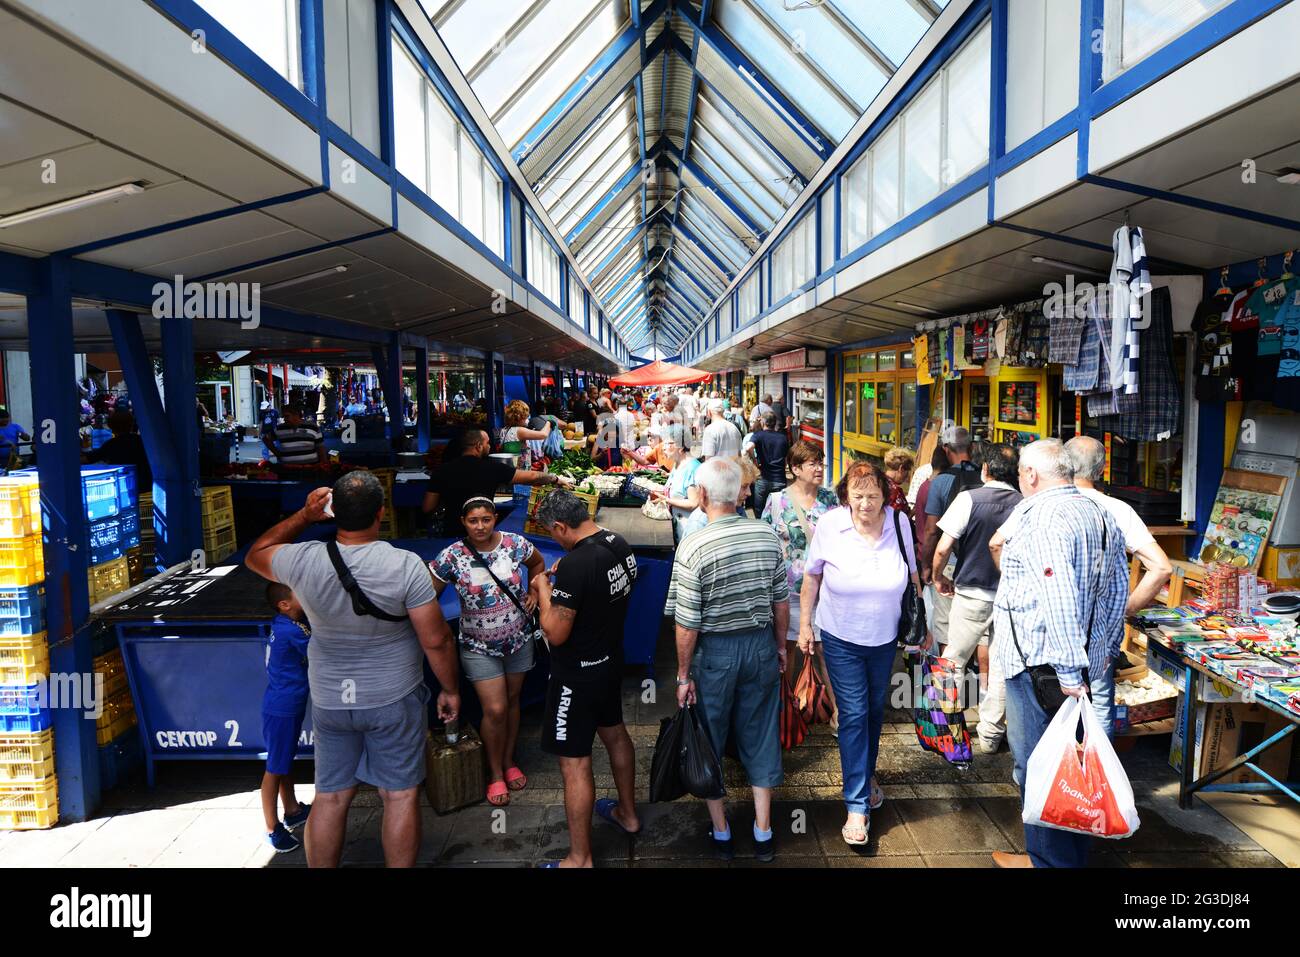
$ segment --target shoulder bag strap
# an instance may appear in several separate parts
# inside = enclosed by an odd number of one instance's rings
[[[351,598],[353,612],[358,616],[371,617],[390,622],[400,622],[410,620],[408,615],[393,615],[378,608],[363,592],[351,571],[343,560],[336,540],[332,539],[326,542],[327,552],[340,582]]]
[[[490,566],[482,557],[467,538],[462,539],[462,543],[469,553],[473,562],[484,569],[495,583],[507,596],[524,617],[526,621],[531,621],[531,615],[525,608],[514,592],[497,577]]]
[[[896,535],[896,542],[903,560],[905,569],[909,574],[917,590],[917,595],[921,595],[922,586],[919,580],[919,559],[914,559],[918,567],[914,569],[908,569],[908,557],[902,540],[899,516],[899,510],[893,508],[894,524]],[[908,523],[910,532],[912,528],[910,517]]]
[[[814,531],[813,527],[804,508],[800,505],[789,491],[786,491],[786,496],[796,513],[799,522],[802,526],[805,532],[806,541],[810,544]],[[816,496],[814,493],[814,504],[816,501]]]

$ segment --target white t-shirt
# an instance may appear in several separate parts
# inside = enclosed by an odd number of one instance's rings
[[[619,431],[619,445],[621,449],[626,450],[636,449],[637,417],[625,408],[619,411],[616,415]]]
[[[973,506],[973,501],[970,490],[960,491],[937,524],[942,533],[950,535],[955,539],[960,539],[965,532],[969,524]],[[959,585],[954,589],[958,594],[983,601],[993,601],[996,593],[992,590]],[[983,487],[1015,491],[1009,484],[998,481],[989,481]],[[953,568],[956,553],[947,567]]]
[[[1132,507],[1125,502],[1107,495],[1094,488],[1079,488],[1080,492],[1106,509],[1112,516],[1124,536],[1126,552],[1132,554],[1153,543],[1155,539]],[[1004,540],[1012,538],[1021,519],[1022,510],[1030,499],[1026,498],[1018,505],[998,531]]]
[[[1124,536],[1126,551],[1131,555],[1156,541],[1145,524],[1129,504],[1119,499],[1107,495],[1094,488],[1079,488],[1082,494],[1101,505],[1112,515]]]
[[[714,421],[705,429],[703,437],[703,454],[705,458],[739,456],[741,448],[741,435],[738,429],[731,423],[724,419]]]

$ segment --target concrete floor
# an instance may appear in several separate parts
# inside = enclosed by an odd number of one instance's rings
[[[777,866],[842,867],[989,867],[992,850],[1023,850],[1018,798],[1011,781],[1009,752],[977,757],[965,774],[920,749],[905,712],[888,714],[878,772],[888,800],[873,816],[870,845],[861,853],[843,844],[839,832],[844,820],[836,742],[822,726],[785,758],[786,782],[776,793]],[[277,856],[265,845],[257,790],[262,767],[252,762],[178,762],[159,765],[157,789],[148,791],[142,778],[107,795],[99,818],[39,832],[0,832],[0,867],[305,867],[303,851]],[[568,843],[560,775],[554,760],[538,751],[538,711],[526,711],[519,758],[531,782],[501,815],[484,803],[440,817],[426,807],[420,862],[426,866],[526,866],[565,855]],[[1176,777],[1166,762],[1168,737],[1152,737],[1122,756],[1136,793],[1142,824],[1134,838],[1100,843],[1092,863],[1100,867],[1280,867],[1282,863],[1238,827],[1203,802],[1191,811],[1178,810]],[[593,844],[599,867],[719,866],[706,843],[707,815],[702,801],[642,806],[643,832],[632,840],[599,820],[593,827]],[[639,677],[630,674],[625,684],[625,716],[637,748],[638,792],[644,795],[659,720],[675,708],[663,680],[658,702],[645,702]],[[344,865],[381,866],[379,797],[373,790],[362,790],[351,813]],[[740,766],[728,759],[725,768],[738,855],[734,867],[752,866],[751,809]],[[598,741],[595,762],[598,796],[614,794],[607,764]],[[1278,807],[1284,829],[1297,828],[1300,812]],[[658,669],[661,680],[672,676],[671,663],[663,660]],[[310,800],[311,785],[299,785],[299,799]]]

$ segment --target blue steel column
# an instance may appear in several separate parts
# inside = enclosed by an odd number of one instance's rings
[[[203,545],[199,493],[199,464],[193,332],[193,321],[185,318],[161,319],[161,335],[163,378],[163,399],[175,453],[173,474],[164,484],[163,514],[166,535],[159,534],[158,545],[161,563],[165,566],[188,560],[192,552]],[[155,496],[155,516],[159,514],[159,499]]]
[[[484,392],[485,407],[488,418],[488,425],[493,435],[501,428],[504,418],[502,404],[497,382],[498,358],[495,353],[486,353],[484,360],[485,387]]]
[[[93,666],[89,629],[83,628],[88,616],[86,528],[80,476],[79,411],[76,386],[69,260],[53,255],[38,265],[39,292],[28,298],[29,355],[34,417],[31,427],[37,453],[38,472],[47,531],[45,553],[47,621],[51,674],[91,676]],[[79,707],[53,707],[53,721],[60,818],[65,821],[86,820],[100,804],[100,786],[95,724]],[[51,705],[72,704],[54,700]]]
[[[414,350],[416,384],[417,434],[418,451],[424,453],[429,450],[431,433],[431,412],[429,390],[429,363],[427,347],[417,347]]]

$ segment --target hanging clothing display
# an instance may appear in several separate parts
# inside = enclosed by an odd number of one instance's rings
[[[1097,424],[1103,430],[1133,441],[1156,441],[1168,438],[1180,430],[1182,418],[1182,392],[1173,360],[1172,300],[1167,286],[1149,293],[1148,311],[1151,321],[1146,328],[1137,329],[1140,366],[1136,373],[1143,385],[1140,395],[1109,393],[1119,400],[1120,414],[1098,416]]]
[[[927,334],[928,367],[931,378],[936,380],[941,377],[943,369],[943,349],[941,337],[941,333],[937,331],[932,331]]]
[[[1232,341],[1227,320],[1227,312],[1233,300],[1233,292],[1222,286],[1214,295],[1201,303],[1192,321],[1192,328],[1197,336],[1197,351],[1194,388],[1197,401],[1209,403],[1221,403],[1240,399],[1240,384],[1232,369]]]
[[[1114,232],[1112,244],[1114,255],[1110,275],[1112,324],[1110,358],[1111,363],[1110,378],[1116,389],[1127,394],[1137,394],[1140,363],[1140,329],[1143,317],[1144,297],[1151,293],[1151,285],[1143,236],[1140,228],[1124,225]]]
[[[987,315],[973,321],[971,332],[971,358],[976,364],[981,364],[987,361],[990,353],[991,323]]]
[[[1078,363],[1088,315],[1088,309],[1095,296],[1083,302],[1071,301],[1062,298],[1053,302],[1054,308],[1045,308],[1050,325],[1049,338],[1048,361],[1065,365],[1074,365]]]
[[[1084,316],[1076,362],[1064,364],[1062,385],[1064,389],[1077,392],[1091,392],[1099,389],[1099,382],[1102,348],[1101,318],[1109,308],[1104,289],[1100,289],[1097,294],[1087,300],[1079,309]]]

